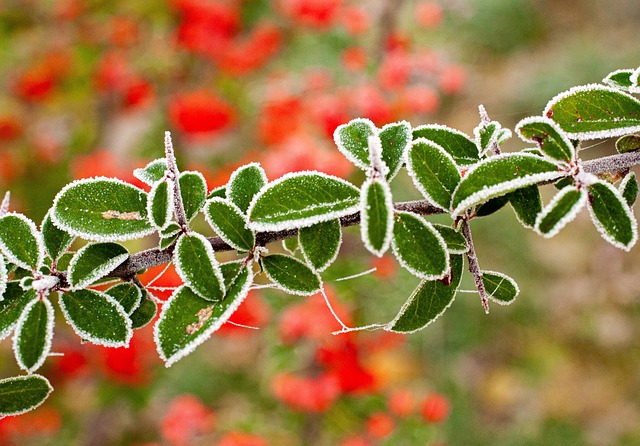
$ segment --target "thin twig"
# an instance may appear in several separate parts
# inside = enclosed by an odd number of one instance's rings
[[[169,178],[174,182],[174,209],[177,222],[184,233],[188,232],[188,223],[180,190],[179,179],[179,174],[170,132],[166,130],[165,135],[165,153]]]
[[[466,216],[462,221],[462,233],[467,243],[467,249],[466,256],[468,261],[469,271],[473,277],[478,291],[480,295],[483,307],[485,309],[485,313],[489,314],[489,309],[487,296],[483,281],[482,280],[482,272],[479,265],[472,238],[468,216]]]

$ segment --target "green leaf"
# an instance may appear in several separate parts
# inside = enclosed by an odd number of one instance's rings
[[[224,185],[216,188],[209,192],[208,196],[207,194],[207,199],[210,199],[215,197],[226,198],[227,198],[227,193],[226,189],[227,189],[226,185]]]
[[[34,409],[41,405],[53,390],[48,380],[41,375],[33,374],[33,375],[13,377],[0,380],[0,417],[19,415]]]
[[[6,338],[13,330],[25,307],[33,300],[37,297],[35,290],[24,291],[18,282],[9,282],[3,296],[3,300],[0,301],[0,340]]]
[[[205,178],[200,172],[194,171],[185,171],[180,174],[179,180],[180,192],[182,199],[187,220],[191,221],[201,210],[206,200],[207,192],[207,187]]]
[[[614,137],[640,131],[640,101],[628,94],[613,88],[595,84],[575,87],[554,97],[547,105],[545,109],[545,115],[557,122],[570,138],[584,140]]]
[[[508,198],[513,208],[520,223],[526,227],[533,228],[535,225],[537,216],[539,215],[542,210],[542,203],[538,185],[533,185],[524,188],[518,189],[508,194]]]
[[[509,194],[493,198],[484,203],[480,204],[476,209],[475,216],[478,217],[485,217],[494,213],[498,211],[504,207],[509,201]]]
[[[640,190],[637,178],[634,172],[630,172],[624,177],[619,186],[619,190],[625,201],[630,208],[634,205],[639,194]]]
[[[440,224],[433,224],[433,226],[438,232],[446,243],[447,251],[451,254],[465,254],[468,250],[466,241],[463,235],[455,229],[449,226],[444,225]]]
[[[115,243],[108,242],[106,243],[97,243],[87,244],[77,251],[70,262],[68,272],[68,279],[72,289],[79,289],[87,287],[99,279],[105,277],[126,260],[129,256],[127,249],[122,245]]]
[[[157,305],[154,301],[149,298],[144,298],[136,310],[131,314],[130,318],[132,322],[132,329],[139,329],[145,326],[151,322],[155,316],[157,312]]]
[[[391,243],[393,232],[393,203],[390,189],[387,182],[368,179],[363,184],[361,190],[361,199],[360,210],[361,220],[360,224],[361,232],[361,237],[366,248],[376,256],[381,257],[388,249]]]
[[[613,186],[603,181],[599,180],[588,186],[589,200],[589,209],[592,220],[597,229],[603,238],[610,243],[615,246],[626,251],[630,250],[636,242],[638,237],[637,230],[637,222],[625,200]]]
[[[37,270],[43,265],[44,259],[44,245],[42,237],[35,224],[29,219],[22,214],[8,213],[0,218],[0,249],[10,262],[22,268],[29,270]]]
[[[452,217],[456,218],[468,209],[498,196],[544,181],[555,180],[563,175],[554,163],[530,154],[518,153],[508,153],[488,158],[480,162],[468,171],[462,179],[454,193],[452,201]]]
[[[148,195],[147,208],[147,213],[150,219],[151,224],[157,229],[165,229],[171,222],[171,218],[173,213],[174,193],[174,183],[170,180],[157,182],[152,188]]]
[[[521,120],[516,127],[516,131],[525,142],[536,143],[544,154],[554,160],[566,163],[571,163],[575,157],[575,152],[573,144],[559,126],[552,120],[546,117],[540,116],[534,116]]]
[[[142,298],[142,292],[138,287],[131,283],[125,283],[120,283],[111,287],[104,292],[115,299],[123,308],[126,313],[130,316],[140,306]]]
[[[495,145],[500,146],[501,144],[512,136],[510,129],[503,129],[499,122],[495,121],[485,122],[484,120],[474,129],[475,143],[480,153],[484,154],[492,150]],[[484,108],[481,109],[485,114]]]
[[[159,243],[159,247],[162,251],[163,250],[167,248],[176,241],[179,236],[178,232],[176,234],[169,236],[165,237],[161,237]]]
[[[265,273],[270,280],[281,289],[288,293],[305,296],[313,295],[319,291],[321,286],[318,276],[307,265],[295,258],[287,255],[279,254],[273,254],[261,258],[261,264]]]
[[[534,227],[535,231],[547,238],[553,237],[565,226],[574,219],[587,202],[587,191],[583,188],[579,189],[573,185],[565,187],[558,192],[551,201],[537,217]]]
[[[343,124],[337,127],[334,132],[334,140],[338,148],[343,155],[356,166],[364,170],[368,169],[370,165],[369,160],[368,138],[379,133],[374,124],[370,120],[361,118],[351,120],[348,124]]]
[[[5,260],[3,256],[0,256],[0,301],[4,300],[4,294],[7,288],[8,280],[8,272]]]
[[[423,280],[402,307],[396,317],[383,328],[388,331],[404,333],[412,333],[423,329],[436,320],[453,302],[461,277],[463,264],[462,255],[452,255],[450,261],[451,266],[450,279],[448,286],[444,281],[435,281]]]
[[[633,151],[640,149],[640,135],[634,134],[630,135],[626,135],[619,138],[616,142],[616,149],[618,153],[625,153]]]
[[[491,271],[482,271],[482,280],[488,297],[495,302],[502,305],[507,305],[513,302],[519,293],[519,289],[515,281],[511,278],[503,273]]]
[[[633,73],[634,73],[635,69],[620,69],[608,74],[603,80],[603,83],[611,87],[627,91],[634,85],[630,78]]]
[[[478,148],[474,142],[469,136],[460,131],[443,125],[433,124],[429,125],[422,125],[413,129],[413,139],[424,138],[431,141],[441,147],[451,155],[457,165],[467,165],[476,163],[479,159]]]
[[[160,231],[160,240],[159,245],[160,249],[165,249],[169,246],[175,242],[180,234],[181,229],[179,225],[175,222],[171,222],[166,228]]]
[[[446,250],[446,244],[442,237],[432,224],[426,221],[420,216],[407,212],[396,212],[393,233],[393,240],[392,245],[394,253],[401,265],[410,272],[418,277],[429,280],[436,280],[445,276],[449,269],[449,257]]]
[[[212,247],[206,238],[200,234],[194,232],[181,236],[176,245],[174,253],[174,263],[178,274],[182,279],[186,285],[190,287],[194,292],[204,299],[214,301],[220,300],[224,295],[224,288],[222,275]]]
[[[13,347],[19,367],[29,373],[33,372],[42,366],[50,351],[53,336],[54,320],[54,309],[48,299],[33,299],[24,309],[16,325],[13,343]]]
[[[407,170],[416,187],[427,200],[443,209],[449,209],[453,192],[461,180],[461,176],[453,158],[440,146],[424,138],[419,138],[414,141],[407,154]]]
[[[212,198],[206,202],[204,210],[206,220],[218,235],[228,244],[235,249],[241,251],[249,251],[254,248],[255,240],[255,236],[253,232],[247,228],[244,215],[241,209],[236,205],[221,198]]]
[[[291,238],[284,239],[282,242],[283,247],[289,254],[294,255],[297,250],[298,250],[299,246],[299,244],[298,237],[289,237]]]
[[[299,229],[299,242],[302,253],[307,263],[316,271],[320,272],[324,270],[333,263],[337,256],[342,242],[342,233],[340,219],[334,219],[311,226]]]
[[[139,168],[135,169],[133,173],[134,177],[138,179],[148,185],[152,186],[156,183],[164,178],[167,169],[166,158],[161,158],[153,161],[148,164],[143,168]]]
[[[101,177],[74,181],[63,188],[54,199],[51,216],[52,222],[58,227],[72,235],[95,241],[122,241],[144,237],[154,231],[146,214],[147,200],[147,193],[131,185],[120,180]]]
[[[227,186],[227,193],[229,200],[239,208],[242,213],[246,213],[249,206],[254,197],[268,182],[266,174],[264,170],[259,163],[250,163],[239,168],[233,172]]]
[[[60,307],[67,321],[80,337],[94,344],[110,347],[116,347],[127,346],[132,336],[132,323],[122,306],[112,297],[104,293],[89,289],[82,289],[74,291],[68,291],[60,295],[59,301]]]
[[[169,300],[164,304],[158,320],[154,327],[154,336],[158,352],[167,367],[192,352],[226,322],[246,298],[253,280],[251,269],[245,265],[230,285],[223,300],[219,302],[213,302],[201,298],[186,286],[182,286],[176,290]]]
[[[387,124],[380,130],[379,135],[382,146],[382,159],[389,169],[389,171],[386,177],[389,181],[394,178],[402,166],[404,159],[404,155],[408,146],[411,144],[412,136],[412,129],[410,124],[404,120],[399,122]]]
[[[52,260],[56,260],[69,249],[74,240],[74,237],[54,225],[51,219],[51,209],[45,217],[41,226],[41,232],[46,253],[47,253]]]
[[[348,215],[357,211],[359,203],[359,190],[348,182],[337,177],[317,172],[297,172],[287,174],[264,187],[255,197],[248,211],[249,221],[248,228],[258,232],[271,231],[277,231],[308,226]]]

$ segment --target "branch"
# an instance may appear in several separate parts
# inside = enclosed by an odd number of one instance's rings
[[[134,276],[140,271],[151,267],[170,262],[173,254],[173,245],[163,250],[155,248],[139,252],[133,255],[112,272],[109,277],[128,279]],[[586,161],[582,163],[584,170],[590,173],[599,174],[626,170],[632,166],[640,164],[640,150]],[[394,203],[394,209],[400,211],[406,211],[425,216],[445,213],[447,212],[423,200]],[[297,236],[298,229],[290,229],[276,232],[264,232],[256,234],[256,244],[260,246]],[[219,252],[235,250],[219,237],[213,237],[208,239],[212,246],[214,251]],[[341,227],[353,226],[360,223],[360,214],[357,212],[340,218]]]

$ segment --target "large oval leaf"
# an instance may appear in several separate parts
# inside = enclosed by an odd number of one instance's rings
[[[228,244],[235,249],[241,251],[249,251],[254,247],[255,241],[255,236],[253,232],[246,227],[245,218],[241,209],[237,206],[222,198],[215,197],[207,201],[204,210],[206,220],[218,235]]]
[[[542,116],[525,118],[517,124],[516,130],[520,136],[524,141],[538,144],[541,151],[550,158],[559,161],[570,163],[574,160],[575,154],[575,150],[572,143],[566,135],[553,120]]]
[[[451,266],[450,277],[448,284],[443,281],[433,281],[423,280],[402,307],[396,317],[384,327],[385,330],[394,332],[411,333],[424,329],[438,318],[453,302],[462,274],[462,270],[463,264],[462,255],[452,255],[450,261]]]
[[[67,185],[60,191],[54,200],[51,217],[54,224],[72,235],[95,241],[121,241],[140,238],[149,234],[154,231],[147,217],[147,194],[134,186],[117,179],[98,177],[97,178],[78,180]]]
[[[539,189],[537,185],[533,185],[518,189],[508,194],[507,197],[518,219],[523,226],[531,228],[534,227],[537,217],[542,210],[542,203]]]
[[[29,270],[37,270],[42,266],[44,259],[44,245],[42,237],[35,224],[30,219],[20,214],[10,213],[0,217],[0,249],[10,262],[15,264],[20,267]]]
[[[94,243],[86,245],[76,252],[69,263],[68,274],[68,279],[72,289],[79,289],[87,287],[97,280],[107,275],[126,260],[129,256],[127,249],[123,246],[116,243],[108,242],[106,243]]]
[[[224,291],[223,278],[214,251],[207,239],[199,233],[190,233],[180,237],[176,245],[174,253],[174,263],[178,274],[182,279],[186,285],[190,287],[194,292],[204,299],[216,301],[221,299],[224,295]]]
[[[42,223],[41,230],[45,250],[51,259],[55,261],[70,247],[74,239],[71,235],[54,225],[51,219],[51,209],[45,217]]]
[[[362,184],[360,210],[361,220],[360,224],[361,230],[361,237],[366,248],[376,256],[381,257],[388,249],[391,243],[393,232],[393,203],[390,188],[386,182],[367,180]]]
[[[411,143],[412,137],[412,130],[410,124],[404,120],[399,122],[391,123],[386,125],[380,130],[379,135],[382,147],[382,159],[389,170],[386,177],[389,180],[393,179],[403,165],[406,150]]]
[[[457,165],[467,165],[476,163],[479,159],[480,155],[477,146],[469,136],[458,130],[442,125],[433,124],[429,125],[424,125],[414,128],[413,133],[413,139],[424,138],[433,142],[441,147],[452,156]]]
[[[452,217],[455,218],[471,207],[485,202],[490,199],[527,186],[560,178],[562,174],[554,163],[541,158],[535,155],[522,153],[509,153],[491,157],[482,161],[468,171],[458,186],[454,193],[452,201]]]
[[[417,215],[406,212],[396,212],[393,233],[393,240],[392,245],[394,253],[401,265],[414,275],[427,280],[436,280],[444,277],[449,269],[449,257],[447,253],[445,241],[433,225]]]
[[[50,351],[53,336],[54,320],[54,308],[46,297],[45,299],[34,299],[24,309],[17,323],[13,341],[13,348],[19,367],[29,373],[31,373],[38,369],[44,362]]]
[[[34,409],[41,405],[53,390],[48,380],[44,377],[40,375],[34,374],[35,375],[22,376],[3,379],[0,380],[0,417],[19,415]]]
[[[264,271],[268,278],[281,289],[291,294],[306,296],[312,295],[318,292],[321,286],[319,278],[307,265],[295,258],[287,255],[279,254],[273,254],[261,258],[261,264]]]
[[[589,209],[592,220],[603,238],[613,245],[628,252],[634,246],[638,238],[637,227],[637,222],[625,200],[613,186],[603,181],[597,181],[588,186],[589,200]]]
[[[167,367],[192,352],[228,320],[247,296],[253,277],[251,270],[246,265],[234,275],[224,274],[229,285],[223,301],[213,302],[203,299],[185,286],[180,286],[163,306],[160,316],[154,327],[154,336],[158,352]]]
[[[370,165],[369,160],[368,138],[378,133],[376,126],[369,119],[357,118],[346,124],[339,125],[334,132],[334,140],[338,148],[348,160],[358,167],[364,170],[368,169]]]
[[[337,256],[342,242],[342,232],[339,219],[334,219],[314,225],[299,229],[299,244],[305,259],[312,268],[317,271],[323,271],[334,262]]]
[[[60,307],[66,319],[76,333],[82,338],[94,344],[110,347],[118,347],[127,346],[132,336],[132,328],[131,321],[122,306],[111,296],[94,290],[86,289],[69,291],[60,295],[59,301]]]
[[[569,138],[579,140],[606,138],[623,135],[640,131],[640,102],[632,96],[617,89],[597,84],[575,87],[554,97],[547,105],[544,112],[546,116],[557,122],[564,131],[568,133]]]
[[[553,237],[555,235],[570,222],[574,219],[587,202],[587,193],[585,188],[578,189],[576,186],[566,186],[557,193],[551,201],[542,211],[537,217],[534,228],[536,232],[547,238]]]
[[[344,216],[357,211],[359,203],[359,190],[348,182],[337,177],[317,172],[298,172],[288,174],[268,184],[255,197],[248,210],[249,221],[247,226],[254,231],[276,231],[303,227]]]
[[[226,190],[226,197],[234,204],[245,214],[253,198],[268,182],[266,174],[264,170],[259,163],[250,163],[239,168],[233,172],[229,180]]]
[[[438,145],[424,138],[417,138],[413,143],[407,154],[407,170],[416,187],[424,196],[427,200],[444,209],[449,209],[453,192],[461,180],[461,176],[451,155]]]

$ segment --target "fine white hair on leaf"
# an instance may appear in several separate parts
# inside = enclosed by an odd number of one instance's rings
[[[219,263],[216,257],[213,249],[207,238],[200,234],[195,232],[192,232],[187,235],[183,235],[176,244],[173,257],[173,261],[177,273],[187,286],[197,295],[204,299],[211,300],[210,296],[203,295],[202,290],[194,284],[183,263],[185,259],[181,259],[180,252],[181,244],[186,242],[185,237],[195,237],[201,242],[205,249],[206,254],[211,266],[213,272],[220,286],[220,292],[224,294],[224,278],[220,270]]]
[[[222,240],[234,249],[240,251],[246,250],[246,247],[239,246],[235,241],[227,236],[227,235],[214,219],[211,218],[209,211],[209,203],[222,203],[227,206],[241,218],[244,220],[244,226],[246,229],[246,216],[238,206],[229,200],[219,197],[214,197],[207,200],[204,207],[205,210],[204,215],[206,221]]]
[[[85,276],[71,285],[71,289],[74,290],[82,289],[87,287],[97,280],[105,276],[114,270],[118,266],[124,262],[129,256],[129,252],[125,252],[109,259],[88,273],[85,272]],[[74,254],[69,263],[68,272],[69,278],[73,277],[79,265],[83,268],[83,267],[87,266],[82,263],[87,260],[84,257],[87,251],[91,250],[98,243],[91,243],[82,247]]]
[[[152,226],[157,230],[164,230],[171,222],[171,218],[173,214],[174,192],[174,184],[172,180],[166,178],[167,190],[167,197],[166,208],[164,218],[164,223],[160,226],[153,218],[153,206],[158,188],[161,182],[159,182],[153,186],[147,197],[147,216]]]
[[[640,93],[639,76],[640,78],[640,67],[636,69],[635,69],[631,75],[630,76],[629,81],[630,79],[631,86],[628,90],[632,93]]]
[[[361,238],[366,249],[378,257],[382,257],[389,248],[393,237],[393,201],[389,185],[384,180],[380,181],[368,179],[363,183],[361,190],[360,211],[361,220],[360,224],[361,234]],[[368,195],[373,184],[379,184],[382,188],[384,195],[384,202],[383,204],[387,211],[387,218],[385,222],[385,233],[382,246],[377,250],[371,242],[369,232]]]
[[[136,168],[133,172],[133,176],[137,179],[150,186],[152,186],[159,180],[151,175],[149,172],[158,169],[166,169],[167,163],[165,158],[159,158],[149,163],[143,168]]]
[[[4,294],[6,290],[8,281],[8,273],[5,260],[3,256],[1,254],[0,256],[0,301],[4,300]]]
[[[629,76],[629,81],[634,85],[631,77],[634,73],[634,69],[618,69],[608,74],[602,81],[604,84],[613,88],[620,89],[628,91],[630,89],[627,87],[625,87],[614,81],[611,79],[617,75],[625,74]]]
[[[413,129],[414,133],[418,133],[422,130],[430,130],[430,129],[446,131],[457,135],[466,139],[472,144],[473,144],[477,152],[478,146],[474,143],[474,139],[467,134],[457,129],[441,124],[425,124],[417,126]],[[478,157],[472,158],[464,158],[465,165],[477,163],[478,161]],[[478,150],[477,155],[479,156],[480,152]]]
[[[408,136],[408,140],[406,145],[404,148],[400,157],[400,162],[397,163],[397,165],[393,171],[391,171],[387,174],[387,178],[389,182],[394,178],[401,169],[405,160],[407,150],[411,146],[412,142],[412,128],[410,123],[404,120],[400,121],[386,124],[378,131],[378,135],[382,134],[389,128],[394,127],[400,125],[404,127],[406,131]]]
[[[28,303],[22,312],[16,324],[13,340],[13,350],[19,367],[29,373],[32,373],[42,366],[48,355],[51,348],[52,343],[55,319],[53,306],[47,298],[42,299],[35,299]],[[46,315],[45,336],[43,348],[41,354],[33,365],[28,366],[24,363],[24,359],[21,354],[19,346],[23,330],[25,329],[24,325],[29,316],[32,309],[39,302],[43,303],[45,307]]]
[[[376,173],[385,178],[389,172],[389,168],[383,160],[382,155],[382,143],[380,138],[378,134],[375,134],[368,137],[369,159],[372,171]]]
[[[46,399],[53,390],[53,388],[48,380],[44,377],[40,375],[36,374],[28,374],[30,375],[25,375],[2,379],[0,381],[0,385],[3,385],[7,383],[13,383],[23,381],[31,381],[37,379],[45,383],[48,387],[48,391],[46,395],[38,402],[28,407],[10,412],[4,412],[0,413],[0,419],[6,416],[13,416],[20,415],[35,409],[41,405]]]
[[[575,149],[573,144],[566,134],[555,121],[545,116],[532,116],[523,119],[516,124],[515,130],[519,137],[525,142],[539,144],[539,140],[532,138],[528,138],[523,135],[521,130],[523,126],[533,123],[543,123],[553,128],[560,136],[565,146],[571,150],[571,159],[575,159]],[[556,160],[543,153],[546,159],[556,162],[559,160]]]
[[[361,169],[366,171],[369,167],[359,158],[355,156],[351,150],[345,145],[345,141],[342,141],[341,134],[342,130],[354,124],[360,123],[368,127],[374,135],[379,133],[378,129],[371,120],[364,118],[355,118],[348,122],[337,127],[334,131],[333,135],[334,141],[338,149],[348,160]]]
[[[45,249],[42,235],[33,221],[22,214],[12,212],[4,214],[1,218],[10,217],[15,217],[19,219],[27,225],[31,234],[35,241],[37,249],[37,257],[36,266],[33,270],[38,270],[43,266],[45,255]],[[31,266],[19,259],[6,244],[0,237],[0,249],[9,262],[27,270],[32,270]]]
[[[237,186],[236,178],[245,170],[249,168],[255,168],[259,173],[263,183],[265,185],[269,182],[265,171],[261,164],[257,162],[251,162],[244,165],[235,170],[231,175],[227,183],[227,187],[226,196],[229,202],[233,202],[231,198],[238,194],[233,186]]]
[[[567,186],[559,191],[542,211],[537,217],[534,227],[534,231],[545,238],[549,238],[553,237],[570,222],[573,221],[585,205],[587,203],[588,195],[585,188],[578,189],[578,188],[571,186]],[[556,223],[549,231],[543,233],[540,229],[540,226],[543,221],[556,207],[561,200],[569,193],[576,192],[576,191],[580,193],[580,197],[566,214],[560,219]]]
[[[631,210],[624,199],[623,200],[619,193],[610,183],[600,180],[597,183],[607,188],[617,197],[619,197],[619,203],[631,223],[632,239],[626,244],[622,243],[614,239],[597,217],[594,212],[592,206],[587,206],[592,222],[602,237],[608,242],[618,248],[628,252],[636,244],[638,237],[637,221]]]
[[[495,298],[493,293],[491,294],[487,293],[487,297],[497,304],[506,306],[513,302],[520,293],[520,289],[516,282],[509,276],[501,272],[494,271],[490,270],[483,270],[482,273],[486,273],[491,274],[497,276],[501,278],[501,280],[496,287],[496,290],[498,290],[503,282],[506,281],[510,283],[515,289],[515,294],[512,300],[507,302]]]

